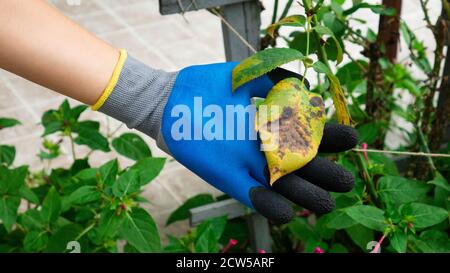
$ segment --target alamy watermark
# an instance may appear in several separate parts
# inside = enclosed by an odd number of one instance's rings
[[[261,144],[261,151],[270,151],[277,148],[279,140],[278,134],[279,130],[279,122],[277,118],[280,114],[280,106],[273,106],[261,105],[257,110],[255,105],[222,105],[212,104],[204,105],[201,97],[194,97],[193,103],[193,107],[183,104],[176,105],[171,110],[171,117],[176,119],[171,128],[171,136],[173,140],[178,141],[184,140],[193,141],[203,140],[210,141],[233,141],[258,140],[258,135],[256,128],[256,123],[259,130],[270,131],[270,134],[259,135],[260,139],[266,144]],[[258,116],[257,124],[255,121],[256,116]],[[257,111],[260,113],[256,115]]]

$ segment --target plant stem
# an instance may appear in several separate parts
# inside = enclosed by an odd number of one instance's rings
[[[310,41],[311,23],[311,16],[308,16],[307,19],[306,40],[307,45],[306,46],[306,57],[309,56],[310,46]],[[307,72],[309,68],[309,65],[305,65],[305,69],[304,74],[302,80],[302,84],[304,84],[304,81],[306,77]]]
[[[421,145],[424,152],[426,153],[430,153],[430,149],[429,148],[425,137],[423,133],[420,128],[417,128],[419,139]],[[430,167],[433,172],[434,175],[436,175],[437,170],[431,157],[427,155],[427,159]]]
[[[91,224],[82,231],[75,239],[75,241],[77,241],[81,238],[94,227],[96,223],[94,222]]]
[[[277,17],[279,2],[279,0],[274,0],[274,8],[272,17],[271,24],[273,24],[277,21]]]
[[[363,177],[362,177],[368,191],[370,197],[373,203],[378,207],[382,208],[382,204],[379,199],[378,193],[377,192],[372,178],[367,168],[365,160],[362,155],[358,153],[356,156],[356,159],[359,166],[359,168],[363,173]]]
[[[449,0],[442,0],[442,2],[443,10],[444,10],[446,14],[448,19],[450,19],[450,5],[448,1]]]
[[[289,0],[286,5],[279,19],[280,20],[286,17],[288,13],[291,6],[292,6],[293,0]]]

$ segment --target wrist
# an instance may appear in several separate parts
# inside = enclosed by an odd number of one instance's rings
[[[154,69],[137,60],[125,52],[127,51],[121,50],[120,58],[109,83],[107,87],[97,102],[92,106],[93,110],[97,110],[125,123],[128,128],[136,129],[148,135],[156,140],[161,139],[160,133],[162,114],[173,86],[177,73],[163,71]]]

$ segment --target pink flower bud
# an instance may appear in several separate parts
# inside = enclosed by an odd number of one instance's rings
[[[326,252],[320,247],[317,247],[314,249],[314,253],[318,253],[321,254]]]
[[[228,243],[224,248],[222,251],[222,253],[226,253],[227,252],[239,242],[235,239],[231,238]]]

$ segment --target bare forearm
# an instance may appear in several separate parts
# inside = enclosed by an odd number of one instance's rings
[[[119,56],[119,51],[103,41],[97,38],[63,15],[43,0],[0,0],[0,67],[43,86],[87,104],[94,104],[100,96],[110,79]]]

